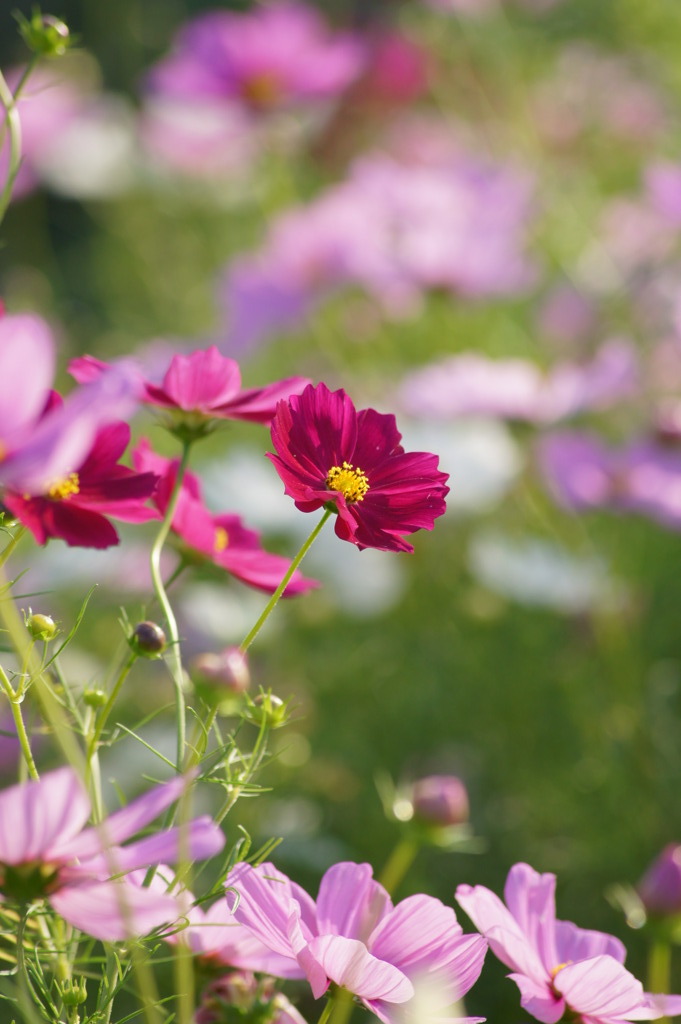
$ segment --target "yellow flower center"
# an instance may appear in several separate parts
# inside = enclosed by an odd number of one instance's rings
[[[214,537],[214,548],[215,552],[222,552],[227,548],[229,541],[229,536],[227,530],[224,528],[219,526],[215,528]]]
[[[329,470],[326,480],[326,484],[329,489],[342,493],[348,503],[352,504],[363,500],[370,487],[366,474],[361,470],[344,461],[342,466],[334,466]]]
[[[264,108],[274,105],[279,99],[281,95],[281,87],[276,75],[270,72],[264,71],[253,75],[242,84],[241,91],[243,96],[256,107]]]
[[[78,474],[74,472],[67,477],[51,485],[48,490],[48,496],[55,500],[65,500],[72,496],[80,492],[80,483]]]
[[[550,971],[550,975],[552,980],[556,977],[559,972],[573,962],[568,960],[567,962],[561,963],[553,967]]]
[[[0,462],[2,462],[6,457],[8,453],[7,447],[0,440]]]

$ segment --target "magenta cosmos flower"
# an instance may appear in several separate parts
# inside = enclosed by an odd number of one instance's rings
[[[240,894],[233,915],[274,952],[288,959],[294,976],[307,978],[316,999],[323,995],[331,982],[349,990],[386,1024],[427,1024],[421,1012],[420,992],[430,996],[430,1010],[438,1013],[428,1019],[444,1024],[459,1020],[472,1024],[481,1018],[454,1018],[444,1009],[461,998],[479,976],[487,946],[480,936],[463,934],[454,911],[428,895],[414,895],[393,906],[387,891],[373,879],[371,865],[346,862],[335,865],[323,875],[316,903],[299,887],[269,863],[254,868],[242,862],[228,876],[225,884]]]
[[[272,440],[277,454],[268,454],[284,483],[286,491],[301,511],[310,512],[322,507],[332,508],[337,514],[335,529],[338,536],[355,544],[361,549],[369,547],[393,551],[414,551],[401,535],[432,528],[436,518],[444,513],[447,474],[439,472],[437,456],[423,452],[406,453],[402,447],[394,416],[380,414],[371,408],[357,412],[344,390],[330,392],[324,384],[307,387],[301,395],[279,403],[272,425]]]
[[[214,515],[204,506],[199,479],[188,471],[184,477],[171,527],[192,561],[198,555],[223,569],[250,586],[271,593],[276,589],[290,566],[290,560],[263,550],[257,532],[245,527],[239,516],[227,513]],[[144,438],[133,453],[134,463],[138,471],[150,471],[158,476],[159,482],[153,499],[161,515],[165,514],[175,483],[179,459],[168,460],[152,451],[148,442]],[[306,578],[296,570],[286,589],[285,596],[294,596],[317,586],[317,582]]]
[[[126,423],[120,422],[102,428],[96,435],[93,446],[83,462],[64,478],[54,482],[44,494],[33,496],[6,491],[2,500],[9,512],[30,529],[39,544],[45,544],[51,538],[61,538],[72,546],[105,548],[119,543],[119,535],[106,517],[110,516],[128,522],[142,522],[156,517],[155,511],[144,504],[156,488],[157,478],[152,472],[138,473],[118,463],[130,440],[130,428]]]
[[[51,386],[55,370],[55,343],[48,325],[38,317],[30,315],[5,315],[0,318],[0,485],[22,494],[41,495],[68,476],[87,457],[98,431],[106,424],[125,418],[136,409],[138,388],[136,377],[129,364],[118,364],[107,369],[98,380],[73,391],[62,404],[54,402]]]
[[[175,420],[200,428],[208,419],[234,419],[262,423],[270,423],[278,401],[302,389],[308,382],[306,378],[292,377],[262,388],[241,389],[241,374],[237,363],[232,359],[222,356],[214,345],[205,350],[198,350],[187,356],[175,355],[160,385],[142,378],[143,401],[176,414]],[[71,361],[69,369],[77,381],[83,383],[97,379],[107,368],[107,364],[88,356]]]
[[[462,885],[457,888],[456,899],[487,940],[493,952],[513,972],[509,976],[519,986],[523,1008],[544,1024],[555,1024],[566,1014],[587,1024],[614,1024],[621,1021],[648,1020],[681,1012],[681,996],[653,996],[644,992],[642,986],[623,966],[626,952],[619,939],[605,933],[581,929],[571,922],[557,920],[555,916],[555,875],[539,874],[527,864],[519,863],[510,870],[505,887],[506,905],[486,887]]]
[[[136,799],[95,827],[85,828],[91,809],[87,792],[71,768],[65,767],[47,774],[39,781],[13,786],[0,793],[0,892],[5,900],[26,903],[44,897],[63,918],[82,931],[103,941],[120,941],[132,935],[141,935],[180,916],[182,907],[168,895],[140,887],[121,877],[128,872],[157,864],[160,860],[199,859],[215,856],[225,844],[221,830],[206,816],[182,826],[159,832],[125,846],[118,845],[143,828],[179,798],[188,781],[179,776]]]

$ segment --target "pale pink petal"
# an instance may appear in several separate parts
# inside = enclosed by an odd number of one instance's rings
[[[597,931],[581,929],[571,922],[565,921],[556,921],[556,949],[557,963],[575,962],[601,955],[609,955],[623,964],[626,957],[626,950],[622,942],[614,936]]]
[[[0,863],[13,864],[34,860],[50,860],[61,842],[77,835],[90,815],[90,802],[81,782],[70,767],[64,767],[43,776],[41,780],[13,786],[0,792]]]
[[[289,937],[289,916],[299,910],[299,906],[292,896],[290,880],[269,863],[259,865],[257,869],[243,863],[237,865],[226,878],[225,888],[237,890],[238,898],[231,891],[227,893],[236,921],[244,925],[272,951],[298,962]]]
[[[556,879],[554,874],[539,874],[529,864],[519,863],[510,868],[504,892],[507,907],[532,947],[536,951],[546,970],[550,972],[553,967],[562,961],[558,959],[555,944],[555,889]]]
[[[190,861],[207,859],[218,853],[224,847],[225,837],[219,827],[208,816],[193,819],[185,825],[162,831],[123,847],[111,849],[84,864],[85,870],[111,874],[126,873],[130,871],[155,865],[163,861],[174,863],[183,858]]]
[[[3,448],[11,447],[12,439],[38,418],[44,409],[54,377],[55,367],[55,343],[48,325],[39,317],[30,315],[6,315],[0,318],[0,459],[4,458]]]
[[[623,1019],[652,1019],[659,1015],[647,1001],[641,983],[616,960],[609,956],[597,956],[590,959],[567,965],[558,971],[553,980],[554,989],[561,994],[571,1009],[590,1016]]]
[[[459,885],[456,894],[457,901],[468,915],[475,926],[487,939],[494,954],[508,967],[535,980],[538,984],[546,986],[549,980],[548,973],[528,939],[521,930],[517,922],[503,903],[494,893],[482,886]]]
[[[364,944],[358,940],[332,935],[326,935],[313,939],[310,943],[310,951],[332,981],[362,998],[380,1000],[395,1003],[401,1003],[413,997],[414,991],[412,983],[399,969],[371,955]]]
[[[56,911],[68,922],[85,933],[103,941],[113,942],[147,934],[155,928],[175,920],[182,914],[181,909],[172,897],[149,889],[145,889],[123,881],[87,883],[64,887],[50,897],[50,902]]]
[[[539,983],[523,974],[512,973],[508,977],[515,982],[521,992],[521,1005],[536,1019],[546,1024],[554,1024],[561,1019],[566,1009],[565,1000],[554,995],[549,985]]]
[[[462,930],[457,921],[455,912],[435,898],[425,895],[415,895],[402,901],[387,914],[372,933],[367,944],[374,955],[398,966],[407,973],[416,970],[428,969],[430,960],[452,939],[460,936]]]
[[[339,934],[351,938],[366,940],[370,932],[392,906],[388,893],[379,883],[373,880],[372,865],[341,862],[330,868],[322,878],[317,899],[317,921],[320,934]]]

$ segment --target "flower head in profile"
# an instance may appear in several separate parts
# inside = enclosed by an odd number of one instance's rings
[[[480,974],[487,946],[481,936],[464,934],[453,910],[428,895],[414,895],[393,906],[387,891],[373,879],[370,865],[346,862],[333,865],[322,878],[316,904],[303,889],[268,863],[255,868],[242,862],[227,876],[226,885],[240,894],[233,916],[290,965],[288,977],[307,978],[316,999],[323,995],[331,982],[352,992],[385,1024],[474,1024],[481,1019],[453,1017],[445,1008],[465,995]],[[424,1004],[423,993],[430,993],[428,1013],[419,1012]]]
[[[557,920],[555,916],[555,875],[538,873],[527,864],[518,863],[509,872],[505,888],[506,906],[494,893],[482,886],[460,885],[455,897],[478,929],[487,939],[493,952],[513,972],[508,976],[519,986],[523,1008],[543,1024],[554,1024],[566,1015],[588,1024],[613,1024],[620,1021],[648,1020],[681,1013],[681,996],[655,996],[645,993],[640,982],[623,967],[626,950],[618,939],[606,933],[581,929],[571,922]]]
[[[432,529],[435,519],[444,513],[447,475],[438,470],[438,456],[424,452],[406,453],[402,447],[394,416],[381,414],[372,409],[357,411],[344,390],[332,392],[323,384],[307,387],[302,393],[279,403],[272,425],[272,440],[277,454],[268,454],[284,483],[286,491],[301,511],[310,512],[322,507],[331,508],[337,513],[335,532],[341,538],[355,544],[361,549],[369,547],[391,551],[414,551],[402,536],[420,529]]]
[[[231,513],[214,514],[204,505],[199,479],[188,471],[184,476],[171,526],[172,531],[190,560],[209,561],[252,587],[271,593],[275,591],[290,566],[290,561],[284,557],[264,550],[257,532],[246,527],[239,516]],[[144,438],[133,452],[133,460],[137,471],[156,474],[159,481],[153,500],[161,515],[165,514],[173,491],[180,459],[170,460],[154,452]],[[285,596],[294,596],[317,586],[317,582],[304,577],[300,572],[296,571],[286,587]]]
[[[123,877],[129,872],[167,860],[208,858],[221,851],[225,839],[220,829],[206,816],[123,846],[119,845],[152,821],[180,797],[187,784],[186,778],[176,777],[141,796],[94,827],[85,828],[91,809],[87,792],[71,768],[65,766],[43,776],[41,780],[13,786],[0,792],[0,894],[7,900],[25,904],[44,897],[65,920],[87,934],[104,941],[121,941],[133,935],[142,935],[181,916],[182,906],[172,896],[140,887]]]

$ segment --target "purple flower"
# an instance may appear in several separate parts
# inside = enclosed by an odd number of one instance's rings
[[[649,867],[637,886],[637,891],[647,913],[654,916],[677,915],[681,913],[681,845],[672,843],[667,845]]]
[[[422,823],[439,826],[461,825],[469,820],[469,804],[467,790],[462,780],[455,776],[445,775],[432,775],[418,780],[413,784],[411,798],[415,818]]]
[[[364,61],[363,47],[357,39],[348,35],[333,36],[315,10],[293,0],[264,4],[249,12],[213,12],[202,14],[185,25],[177,37],[174,52],[155,67],[148,78],[151,92],[180,97],[185,100],[236,100],[255,112],[311,103],[337,96],[359,75]]]
[[[519,986],[523,1008],[543,1024],[554,1024],[567,1014],[589,1024],[614,1024],[619,1021],[652,1019],[681,1012],[681,996],[652,996],[644,992],[640,983],[623,967],[626,951],[618,939],[605,933],[583,930],[571,922],[557,920],[555,916],[555,875],[539,874],[527,864],[519,863],[510,870],[505,888],[506,905],[491,891],[482,886],[460,885],[455,897],[481,933],[486,937],[493,952],[513,972],[509,976]]]
[[[101,427],[126,417],[136,408],[138,391],[137,377],[130,365],[122,363],[111,367],[96,381],[71,393],[62,404],[54,401],[50,387],[54,372],[54,340],[46,323],[38,317],[29,315],[7,315],[0,318],[0,484],[21,494],[44,495],[55,484],[69,477],[86,459]]]
[[[357,545],[360,549],[369,547],[393,551],[414,551],[401,535],[433,527],[435,519],[444,513],[447,475],[439,471],[437,456],[424,452],[406,453],[402,447],[394,416],[380,414],[371,408],[357,412],[344,390],[330,392],[324,384],[307,387],[301,395],[279,403],[272,425],[272,441],[277,454],[268,454],[284,483],[286,491],[301,511],[310,512],[323,507],[331,507],[337,514],[335,530],[339,537]]]
[[[681,454],[650,441],[639,441],[621,449],[612,449],[596,437],[580,432],[562,432],[544,438],[539,445],[539,462],[550,489],[561,504],[574,511],[603,507],[640,513],[672,529],[681,529]]]
[[[180,776],[150,791],[92,828],[84,827],[90,815],[90,802],[83,785],[69,766],[46,774],[40,781],[17,785],[0,792],[0,892],[6,900],[24,903],[44,897],[69,924],[103,941],[120,941],[132,935],[141,935],[178,917],[182,910],[172,897],[140,887],[119,876],[164,860],[175,861],[179,856],[200,859],[213,856],[224,847],[224,835],[208,817],[195,819],[186,825],[159,832],[125,846],[119,844],[140,830],[179,798],[188,781]]]
[[[474,1022],[477,1018],[453,1018],[443,1009],[463,996],[478,978],[487,948],[480,936],[464,935],[453,910],[436,899],[425,895],[411,896],[395,906],[382,886],[373,879],[370,865],[347,862],[334,865],[323,875],[316,904],[302,889],[268,863],[255,868],[242,863],[232,870],[225,883],[240,894],[233,913],[238,921],[247,926],[268,947],[288,960],[293,976],[307,978],[316,999],[322,996],[331,982],[349,990],[386,1024],[410,1021],[419,1007],[419,992],[437,993],[437,1006],[431,1006],[433,1020]]]

